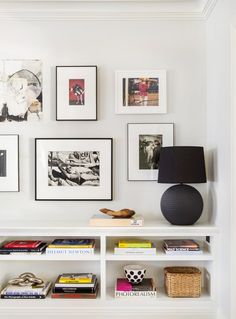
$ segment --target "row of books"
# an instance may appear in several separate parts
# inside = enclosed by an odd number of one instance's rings
[[[94,254],[95,248],[95,239],[55,239],[52,243],[48,244],[39,240],[17,240],[11,241],[4,243],[0,246],[0,254],[28,254],[26,255],[35,254],[40,254],[44,253],[49,255],[56,254],[72,254],[87,255]]]
[[[44,253],[50,255],[60,254],[63,255],[69,254],[88,255],[94,254],[95,250],[95,239],[55,239],[52,243],[48,244],[38,240],[23,240],[25,241],[18,240],[7,242],[0,247],[0,254],[37,254],[35,255]],[[114,246],[114,254],[120,255],[127,254],[134,254],[155,255],[157,251],[154,243],[150,240],[134,239],[122,239]],[[162,247],[164,252],[169,255],[186,254],[198,254],[202,253],[199,243],[191,239],[168,239],[163,241]]]
[[[93,299],[97,297],[98,289],[98,281],[96,275],[91,273],[65,273],[59,275],[53,286],[51,282],[45,282],[41,284],[30,285],[22,286],[17,285],[9,284],[2,290],[0,295],[2,299],[45,299],[51,289],[51,298],[60,298],[67,299],[71,298],[84,299]]]
[[[152,241],[148,240],[130,239],[132,240],[120,240],[116,245],[114,249],[114,254],[120,255],[131,254],[136,255],[134,254],[155,255],[156,253],[156,247]],[[201,254],[202,250],[197,242],[191,239],[172,239],[170,240],[163,240],[163,244],[162,247],[164,252],[169,255],[188,254]]]

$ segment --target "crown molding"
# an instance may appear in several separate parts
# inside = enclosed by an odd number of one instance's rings
[[[217,1],[218,0],[141,0],[69,0],[10,0],[6,1],[0,0],[0,21],[8,20],[13,21],[78,21],[124,21],[128,21],[167,20],[206,20],[210,15]]]

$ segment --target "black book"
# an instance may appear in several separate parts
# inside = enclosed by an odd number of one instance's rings
[[[0,247],[0,254],[10,254],[12,252],[42,252],[46,249],[47,245],[46,243],[42,243],[36,248],[8,248]]]
[[[93,287],[75,287],[71,286],[65,287],[54,287],[53,292],[56,293],[95,293],[98,286],[98,282],[97,279]]]

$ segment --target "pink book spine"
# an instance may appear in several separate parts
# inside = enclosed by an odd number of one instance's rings
[[[118,279],[117,281],[117,285],[116,290],[119,291],[132,291],[132,284],[127,281],[129,280],[123,279]]]

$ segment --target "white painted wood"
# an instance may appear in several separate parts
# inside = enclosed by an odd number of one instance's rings
[[[29,0],[23,1],[19,0],[11,1],[6,1],[0,0],[0,20],[55,20],[59,21],[90,20],[145,20],[170,19],[191,19],[195,20],[202,19],[206,19],[210,14],[217,0],[151,0],[147,1],[143,0],[132,0],[128,1],[124,0],[74,0],[70,1],[62,0],[55,0],[51,1],[45,0],[40,1],[34,0]]]

